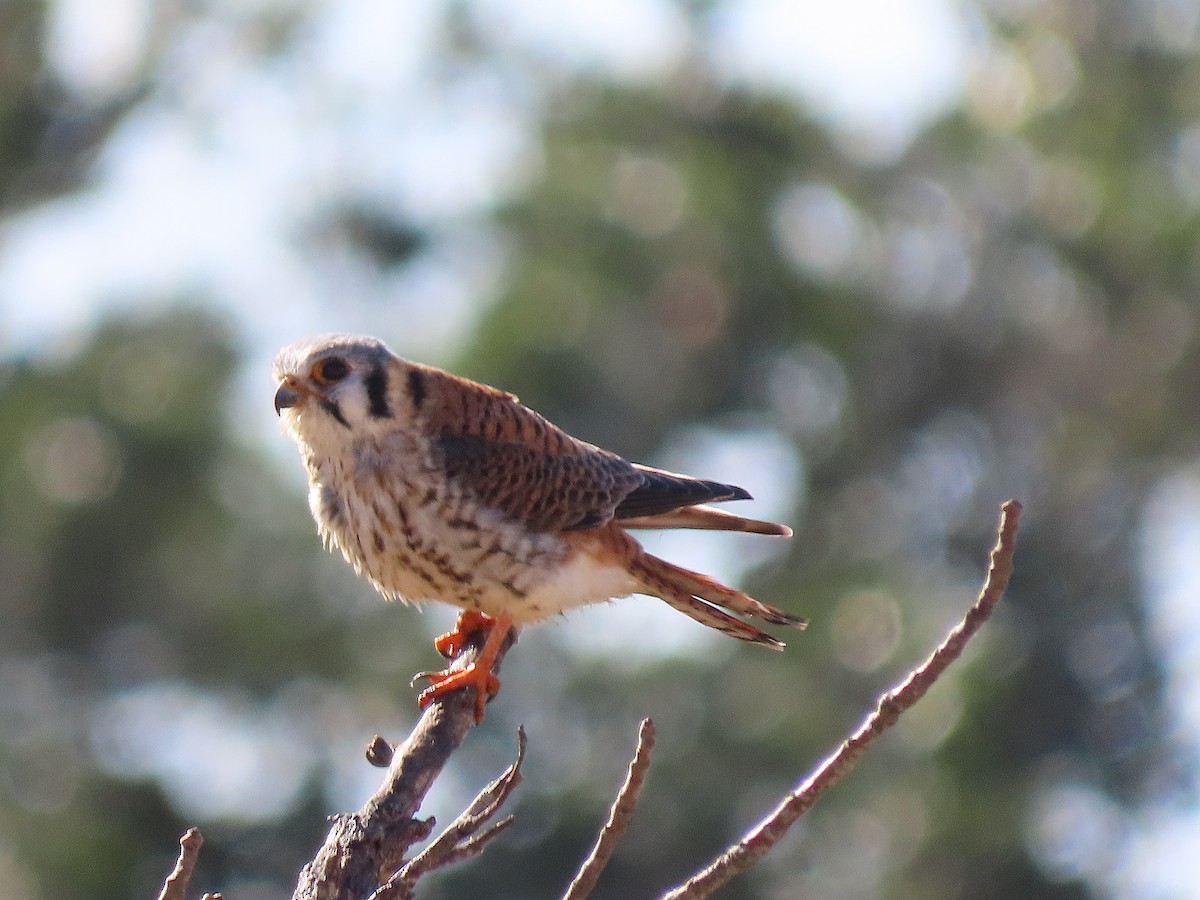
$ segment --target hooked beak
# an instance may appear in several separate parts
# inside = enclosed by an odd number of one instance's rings
[[[274,397],[274,406],[277,416],[286,408],[291,408],[297,405],[303,397],[304,393],[289,376],[279,385]]]

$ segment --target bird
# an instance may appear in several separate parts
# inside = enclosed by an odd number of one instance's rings
[[[784,643],[733,614],[803,629],[805,619],[761,602],[702,573],[682,568],[648,553],[629,532],[640,529],[699,529],[791,536],[788,526],[739,516],[708,504],[752,498],[744,488],[641,465],[570,435],[505,391],[394,355],[378,338],[328,333],[283,347],[274,360],[275,410],[298,447],[309,482],[309,504],[321,538],[387,598],[416,604],[438,600],[461,610],[454,629],[434,642],[445,657],[453,658],[472,634],[486,633],[481,653],[464,669],[423,674],[432,682],[419,697],[421,708],[452,690],[475,688],[475,719],[482,722],[485,704],[500,687],[491,667],[508,632],[576,608],[636,594],[656,597],[704,625],[753,644],[782,650]]]

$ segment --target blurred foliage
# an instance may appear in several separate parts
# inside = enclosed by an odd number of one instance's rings
[[[45,40],[44,4],[38,0],[11,0],[0,6],[0,90],[0,200],[7,209],[20,208],[81,185],[94,152],[135,98],[135,94],[108,98],[102,103],[82,103],[44,69],[41,53]]]
[[[656,663],[574,656],[554,623],[528,631],[506,665],[506,687],[432,802],[440,819],[508,759],[516,722],[525,722],[532,746],[512,837],[428,887],[427,896],[553,897],[584,851],[620,778],[642,715],[659,724],[657,760],[631,833],[596,897],[649,896],[679,880],[734,838],[859,720],[877,693],[919,659],[965,608],[981,579],[1000,500],[1017,495],[1027,504],[1011,597],[974,652],[757,871],[726,888],[722,897],[1067,898],[1098,893],[1106,870],[1098,852],[1055,869],[1038,845],[1036,809],[1069,788],[1128,824],[1138,806],[1192,789],[1189,762],[1172,742],[1159,649],[1149,631],[1137,553],[1147,495],[1196,457],[1200,60],[1156,3],[996,2],[976,6],[979,43],[963,104],[890,163],[865,163],[851,137],[831,138],[790,101],[720,86],[700,57],[657,85],[563,78],[546,94],[538,170],[494,218],[511,252],[503,291],[484,311],[457,370],[508,388],[576,434],[646,462],[666,464],[703,442],[767,436],[786,448],[801,477],[790,515],[797,538],[746,581],[756,595],[809,615],[815,624],[780,657],[714,641]],[[266,458],[231,401],[240,352],[231,329],[197,307],[152,319],[108,322],[73,352],[7,361],[0,371],[0,881],[14,898],[150,897],[186,824],[201,824],[208,839],[197,884],[240,899],[284,896],[323,832],[322,817],[372,784],[360,751],[376,729],[398,738],[414,713],[405,679],[432,660],[413,613],[383,606],[316,544],[293,459]],[[0,114],[0,176],[10,208],[73,183],[106,129],[83,130],[65,164],[47,122],[110,122],[133,97],[96,108],[62,96],[37,59],[40,6],[7,4]],[[328,218],[376,264],[402,266],[421,251],[424,236],[400,211],[330,208]],[[491,64],[489,39],[458,9],[459,49]],[[255,815],[235,795],[266,784]]]

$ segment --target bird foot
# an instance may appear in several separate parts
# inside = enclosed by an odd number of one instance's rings
[[[483,721],[486,702],[499,691],[500,681],[491,671],[502,643],[512,627],[512,616],[504,615],[496,619],[475,611],[467,611],[460,614],[454,630],[438,637],[434,642],[438,651],[449,658],[458,655],[471,635],[482,632],[486,634],[485,642],[476,659],[461,669],[422,673],[415,677],[428,679],[431,683],[418,697],[418,704],[423,710],[437,699],[453,691],[472,687],[476,690],[475,707],[475,719],[477,724]]]
[[[418,704],[421,709],[425,709],[435,700],[450,692],[464,688],[474,687],[476,691],[475,710],[475,720],[477,724],[483,722],[485,706],[488,700],[498,692],[501,681],[486,668],[480,667],[477,661],[461,670],[423,673],[423,676],[431,681],[431,685],[418,695]]]
[[[440,635],[434,639],[434,646],[443,657],[451,659],[459,655],[470,637],[481,632],[488,633],[493,629],[496,623],[495,619],[481,612],[474,610],[468,610],[460,613],[453,630]]]

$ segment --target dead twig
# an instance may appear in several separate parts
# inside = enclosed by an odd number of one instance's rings
[[[180,853],[174,868],[165,881],[158,900],[184,900],[189,887],[203,842],[203,838],[198,828],[190,828],[180,839]]]
[[[757,862],[817,800],[827,790],[851,769],[862,754],[877,737],[893,725],[902,713],[920,700],[951,663],[959,657],[967,643],[989,617],[1005,590],[1012,571],[1015,540],[1021,506],[1017,500],[1009,500],[1002,507],[997,544],[991,552],[989,569],[977,601],[936,650],[899,685],[881,697],[876,708],[853,734],[767,816],[705,868],[682,885],[663,895],[662,900],[696,900],[707,897],[732,878]]]
[[[301,872],[292,900],[354,900],[371,896],[380,886],[381,878],[402,868],[409,847],[429,836],[435,824],[433,819],[421,820],[414,818],[426,794],[452,754],[475,724],[475,696],[473,691],[455,691],[432,702],[405,742],[394,750],[382,785],[357,813],[335,816],[322,848]],[[460,668],[476,658],[483,642],[478,634],[469,639],[466,648],[453,663]],[[500,649],[492,671],[496,671],[515,638],[511,632]],[[387,754],[374,754],[376,763]]]
[[[516,760],[496,779],[484,788],[460,815],[423,851],[396,871],[381,887],[369,896],[367,900],[407,900],[412,897],[417,880],[425,874],[475,856],[482,852],[488,843],[514,822],[510,816],[484,828],[519,784],[526,746],[525,730],[521,727],[518,731],[518,752]]]
[[[635,754],[630,763],[625,781],[621,787],[612,805],[608,819],[597,836],[595,845],[564,894],[562,900],[582,900],[590,895],[626,830],[635,808],[650,763],[656,732],[652,721],[648,717],[641,722]]]

